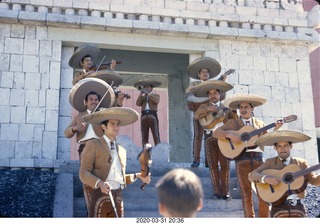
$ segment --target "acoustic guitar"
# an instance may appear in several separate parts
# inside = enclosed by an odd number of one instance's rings
[[[316,170],[320,169],[320,164],[302,170],[298,165],[294,164],[290,164],[286,166],[281,170],[271,169],[267,169],[261,172],[268,176],[278,177],[282,180],[278,185],[274,185],[258,183],[255,184],[258,193],[262,200],[273,205],[278,205],[282,204],[291,193],[299,193],[305,190],[307,183],[305,180],[304,175]]]
[[[215,113],[209,112],[203,117],[199,119],[199,122],[201,126],[205,129],[211,129],[215,127],[218,123],[223,122],[223,121],[225,118],[225,112],[230,108],[218,108],[218,111]]]
[[[218,144],[221,152],[226,158],[230,160],[234,160],[238,159],[242,156],[246,149],[253,149],[259,146],[255,145],[255,141],[258,139],[258,135],[263,132],[276,126],[276,123],[272,123],[259,129],[256,129],[252,126],[245,126],[240,129],[241,130],[235,131],[227,131],[228,133],[232,133],[240,136],[241,142],[237,143],[233,142],[229,139],[226,140],[222,139],[218,139]],[[286,117],[279,121],[283,121],[284,123],[288,123],[297,120],[297,116],[295,115],[291,115]]]
[[[187,102],[187,106],[188,110],[195,112],[200,106],[200,105],[204,103],[209,102],[209,98],[207,97],[196,97],[193,92],[189,92],[191,93],[187,93],[187,96],[186,94],[185,98]],[[235,72],[235,70],[234,69],[230,69],[224,73],[218,80],[221,81],[223,80],[223,75],[229,75]],[[224,92],[223,94],[225,94]],[[225,99],[225,96],[224,97]]]

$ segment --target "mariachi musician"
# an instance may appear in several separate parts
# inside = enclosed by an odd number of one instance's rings
[[[312,138],[307,135],[296,131],[286,130],[278,130],[261,136],[255,143],[256,145],[265,146],[274,146],[274,148],[277,152],[277,156],[267,159],[262,165],[249,174],[249,180],[257,184],[258,193],[265,198],[272,197],[272,200],[268,199],[267,202],[273,201],[273,204],[271,208],[270,217],[305,217],[306,213],[304,204],[305,190],[307,183],[317,186],[320,186],[320,174],[311,171],[320,169],[319,164],[309,168],[308,162],[304,159],[291,156],[291,151],[293,147],[293,143],[297,143],[307,141]],[[295,174],[297,178],[292,180],[294,182],[284,183],[286,174]],[[274,199],[278,196],[278,201]],[[301,176],[296,174],[300,172]]]
[[[111,63],[102,64],[98,67],[96,64],[99,57],[101,53],[99,48],[93,44],[84,44],[77,49],[72,56],[69,61],[69,66],[74,69],[74,78],[71,84],[75,85],[79,81],[85,78],[91,77],[95,78],[99,78],[106,82],[115,89],[117,87],[122,83],[122,78],[115,71],[116,65],[121,63],[120,61],[112,60]],[[117,106],[119,107],[123,106],[123,100],[126,98],[130,98],[130,95],[123,93],[120,91],[115,91],[116,99],[113,106]]]
[[[253,94],[237,93],[226,98],[224,102],[225,106],[236,111],[238,108],[240,117],[237,119],[228,120],[225,124],[217,128],[213,133],[214,137],[220,140],[228,140],[230,146],[241,142],[240,134],[234,133],[230,131],[238,131],[245,126],[250,126],[255,129],[259,129],[265,126],[264,122],[255,118],[253,112],[255,108],[264,104],[267,100],[266,98]],[[264,148],[263,147],[253,148],[249,147],[245,149],[245,153],[236,159],[236,172],[241,194],[244,213],[244,217],[255,217],[255,214],[253,200],[253,193],[251,187],[251,183],[248,179],[248,174],[259,166],[264,162],[262,160]],[[259,217],[269,217],[269,206],[258,196],[259,204]],[[278,130],[283,125],[283,121],[276,121],[276,125],[273,130]],[[267,130],[260,134],[267,134]],[[220,150],[224,150],[224,148],[220,148]]]
[[[161,85],[161,83],[157,81],[153,80],[145,79],[146,80],[141,80],[135,83],[134,87],[141,92],[140,93],[136,101],[137,106],[141,107],[141,127],[142,145],[143,148],[149,141],[149,130],[150,128],[153,136],[154,145],[160,144],[159,123],[158,117],[157,115],[158,105],[160,101],[160,95],[153,92],[153,88]]]
[[[221,67],[219,63],[215,59],[208,57],[203,57],[195,60],[188,66],[187,70],[187,74],[192,78],[197,80],[190,83],[189,87],[186,88],[187,99],[187,105],[189,110],[195,112],[200,104],[207,101],[207,97],[201,98],[194,98],[193,92],[197,85],[217,76],[221,72]],[[198,120],[193,118],[193,130],[194,128],[193,135],[194,133],[193,140],[193,162],[190,167],[198,167],[200,164],[200,155],[203,136],[203,129]],[[207,159],[205,160],[206,167],[208,167],[207,163]]]
[[[69,61],[69,66],[75,69],[74,76],[74,78],[72,82],[73,85],[77,83],[80,80],[97,71],[95,70],[97,69],[101,69],[96,67],[97,60],[101,53],[99,48],[95,45],[91,44],[85,44],[83,45],[82,45],[76,50],[72,56]],[[105,70],[115,70],[115,68],[117,63],[114,59],[113,61],[112,59],[110,67],[106,65],[102,68]]]
[[[201,104],[197,111],[195,112],[194,117],[202,126],[205,131],[204,135],[205,139],[205,150],[210,172],[210,174],[212,181],[213,190],[214,194],[212,198],[217,199],[231,200],[231,196],[229,190],[229,182],[230,162],[227,158],[222,155],[217,142],[217,139],[212,136],[212,132],[219,126],[221,126],[222,122],[225,123],[230,119],[237,119],[237,115],[236,110],[232,110],[224,106],[220,101],[221,93],[225,93],[233,88],[233,86],[223,81],[215,80],[210,80],[199,84],[195,89],[193,94],[197,97],[203,97],[208,96],[210,101],[211,102],[207,103]]]

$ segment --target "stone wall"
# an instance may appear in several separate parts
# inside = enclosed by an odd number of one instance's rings
[[[70,141],[63,136],[64,125],[70,121],[70,106],[67,98],[72,76],[72,70],[67,64],[75,46],[85,43],[94,43],[103,48],[189,54],[191,60],[202,55],[213,57],[219,61],[223,70],[235,69],[237,73],[229,76],[228,82],[234,85],[233,92],[241,92],[257,94],[268,98],[268,103],[255,109],[255,115],[269,124],[279,117],[295,114],[300,118],[295,122],[286,124],[285,128],[302,131],[313,138],[308,142],[295,146],[294,155],[307,158],[312,165],[318,162],[310,71],[309,54],[319,43],[319,35],[313,28],[319,24],[319,13],[308,13],[301,10],[301,4],[293,1],[232,1],[228,0],[212,1],[176,1],[172,0],[134,1],[117,0],[113,1],[32,0],[8,1],[0,3],[0,60],[5,63],[0,64],[1,77],[0,86],[1,101],[0,106],[0,166],[53,167],[70,159]],[[170,121],[169,138],[173,133],[178,134],[170,153],[171,161],[190,162],[191,147],[182,153],[178,147],[180,142],[190,143],[191,132],[185,131],[190,124],[191,118],[182,106],[182,90],[173,96],[177,86],[186,85],[187,79],[171,75],[169,79],[169,117]],[[185,120],[182,125],[175,119],[180,113]],[[272,149],[266,149],[265,157],[275,154]],[[172,108],[178,101],[179,109]]]

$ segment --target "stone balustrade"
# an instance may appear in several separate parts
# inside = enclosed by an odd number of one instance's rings
[[[229,39],[248,38],[264,38],[277,41],[303,41],[309,43],[318,41],[319,35],[314,28],[320,24],[320,18],[319,13],[314,10],[309,14],[300,10],[301,3],[290,4],[285,1],[263,1],[259,0],[245,1],[223,0],[218,1],[212,0],[188,0],[182,1],[166,0],[152,1],[153,3],[145,3],[139,0],[133,1],[101,1],[97,0],[91,1],[54,1],[50,0],[40,1],[23,1],[13,0],[10,2],[1,2],[0,5],[0,21],[11,22],[19,22],[23,24],[33,21],[39,24],[50,26],[77,28],[81,28],[91,26],[91,29],[106,30],[113,30],[116,26],[119,31],[122,27],[118,20],[124,20],[124,31],[143,30],[145,33],[152,32],[152,34],[160,33],[164,34],[173,32],[177,35],[195,37],[212,38],[223,35],[228,34]],[[174,25],[169,32],[166,27],[161,25],[162,23]],[[152,29],[145,29],[146,26]]]

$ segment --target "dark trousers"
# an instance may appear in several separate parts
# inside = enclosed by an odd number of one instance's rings
[[[248,174],[260,166],[263,162],[262,163],[262,158],[257,159],[253,158],[249,159],[240,159],[236,161],[236,169],[237,177],[239,184],[241,192],[242,197],[242,201],[244,212],[244,217],[255,217],[254,207],[253,200],[253,194],[251,186],[251,183],[248,178]],[[258,196],[259,204],[259,217],[269,217],[269,207],[267,203],[265,202]]]
[[[150,128],[153,136],[154,144],[156,145],[160,143],[159,127],[159,123],[156,111],[149,111],[147,112],[142,112],[141,121],[141,128],[142,142],[142,146],[143,146],[147,143],[149,143],[149,130]]]
[[[200,158],[201,148],[203,136],[204,130],[200,124],[199,121],[194,118],[193,119],[194,134],[193,143],[193,161],[198,162],[200,162]]]
[[[223,196],[229,194],[230,166],[230,161],[225,157],[224,157],[219,148],[217,139],[211,136],[213,135],[210,134],[205,134],[206,143],[206,147],[205,149],[211,177],[214,194],[219,194],[217,195]]]
[[[96,189],[92,189],[91,196],[88,216],[91,217],[116,217],[116,215],[110,199],[109,195],[105,194],[101,192],[100,188]],[[124,211],[123,202],[122,191],[123,190],[119,189],[117,190],[113,190],[111,191],[112,193],[117,212],[119,217],[123,217]]]

